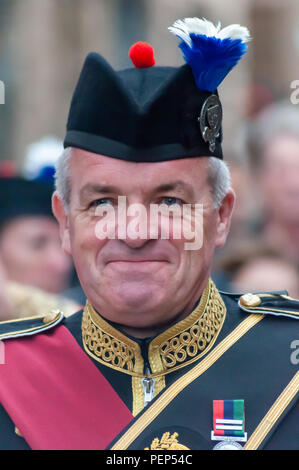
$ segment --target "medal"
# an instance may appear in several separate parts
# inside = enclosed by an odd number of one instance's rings
[[[243,448],[238,442],[247,442],[247,434],[245,430],[244,400],[213,400],[213,429],[211,433],[211,440],[221,441],[214,448],[214,450],[239,450]]]
[[[239,443],[235,441],[228,440],[226,441],[222,441],[215,445],[213,449],[214,450],[243,450],[243,448]]]

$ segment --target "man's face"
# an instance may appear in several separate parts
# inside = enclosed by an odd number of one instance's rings
[[[72,254],[79,278],[86,295],[96,310],[109,320],[128,326],[143,327],[166,324],[184,312],[189,313],[207,283],[214,249],[224,243],[228,228],[233,202],[233,192],[230,193],[221,209],[214,209],[210,187],[207,180],[208,172],[208,158],[182,159],[174,161],[151,163],[134,163],[94,154],[74,148],[70,161],[71,195],[68,216],[64,212],[57,194],[53,197],[53,210],[60,222],[65,250]],[[126,196],[127,206],[138,203],[149,209],[150,205],[163,203],[168,205],[201,204],[203,211],[203,246],[198,250],[185,250],[186,238],[174,239],[171,224],[169,239],[153,238],[149,234],[144,238],[135,239],[127,235],[125,239],[99,239],[96,235],[96,227],[100,217],[96,215],[96,207],[113,207],[116,213],[118,209],[117,202],[119,196]],[[161,225],[163,217],[158,220]],[[128,225],[132,218],[128,217]]]
[[[53,218],[45,216],[30,216],[22,217],[21,216],[13,219],[4,226],[0,235],[0,257],[8,280],[14,281],[23,284],[31,285],[52,293],[61,293],[67,286],[71,265],[71,258],[65,254],[61,248],[59,236],[59,229],[57,223]]]

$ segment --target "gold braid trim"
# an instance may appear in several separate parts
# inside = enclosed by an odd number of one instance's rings
[[[299,392],[299,371],[298,371],[276,400],[264,417],[250,437],[244,447],[244,450],[257,450],[260,446],[265,440],[272,429],[279,420],[291,402],[296,396]]]
[[[87,353],[97,361],[108,366],[134,376],[138,376],[143,377],[143,361],[139,345],[114,328],[95,312],[88,300],[83,313],[82,322],[82,336],[84,348]]]
[[[226,307],[216,287],[210,278],[208,286],[204,291],[200,302],[193,312],[186,318],[173,327],[163,333],[152,341],[149,347],[149,358],[151,358],[151,353],[157,346],[163,365],[163,370],[169,370],[173,371],[193,362],[206,353],[214,343],[223,325],[226,314]]]
[[[211,278],[202,294],[200,302],[190,315],[173,326],[155,338],[149,345],[148,357],[152,372],[148,377],[159,378],[173,371],[189,365],[208,352],[215,342],[224,322],[226,314],[226,307]],[[97,361],[107,366],[135,377],[143,378],[143,360],[139,345],[113,327],[100,316],[87,300],[83,315],[82,324],[82,334],[83,344],[86,352]],[[157,380],[157,394],[164,388],[164,380]]]

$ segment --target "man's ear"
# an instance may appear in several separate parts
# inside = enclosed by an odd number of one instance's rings
[[[69,229],[69,216],[66,214],[64,206],[61,200],[58,195],[57,191],[54,191],[52,198],[52,210],[59,224],[60,234],[63,249],[67,254],[71,254],[70,232]]]
[[[236,198],[236,194],[232,188],[230,188],[227,193],[222,202],[219,208],[217,209],[218,213],[217,235],[216,240],[216,247],[221,247],[225,244],[230,227],[233,210]]]

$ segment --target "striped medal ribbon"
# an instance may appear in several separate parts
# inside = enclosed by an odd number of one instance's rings
[[[211,433],[211,440],[222,441],[213,448],[216,450],[237,449],[242,449],[242,446],[238,442],[247,442],[247,434],[245,431],[245,423],[244,400],[238,399],[233,400],[213,400],[213,430]]]

